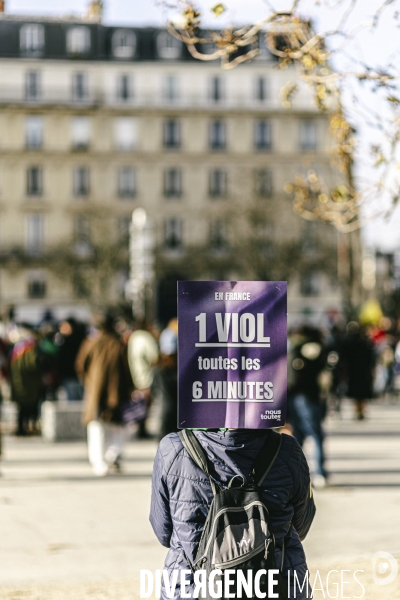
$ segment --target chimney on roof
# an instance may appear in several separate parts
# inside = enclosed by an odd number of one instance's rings
[[[5,0],[0,0],[0,13],[5,13]]]
[[[100,0],[92,0],[89,5],[88,11],[86,17],[87,19],[91,21],[100,23],[102,21],[103,7],[103,2]]]

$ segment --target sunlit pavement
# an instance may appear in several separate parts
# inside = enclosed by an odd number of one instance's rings
[[[7,436],[4,441],[4,453],[0,483],[0,598],[20,600],[74,599],[121,600],[139,598],[139,570],[162,568],[165,551],[157,542],[148,522],[152,465],[157,445],[154,441],[132,441],[127,448],[123,474],[100,479],[93,476],[87,463],[85,443],[47,444],[36,438],[19,439]],[[327,598],[326,576],[329,569],[348,570],[343,577],[344,581],[351,580],[353,571],[360,568],[366,572],[356,575],[366,588],[365,599],[400,599],[400,576],[389,586],[372,585],[371,570],[373,553],[385,550],[400,559],[400,404],[375,403],[369,407],[369,419],[362,422],[352,420],[353,411],[350,403],[345,403],[341,418],[329,417],[326,427],[328,434],[326,444],[331,485],[315,493],[318,512],[305,546],[311,573],[312,582],[318,569]],[[344,584],[343,597],[361,596],[362,589],[353,579],[353,584]],[[338,581],[340,573],[330,575],[331,582]],[[311,444],[306,445],[307,456],[312,451]],[[322,592],[315,592],[315,598],[324,598]],[[333,597],[336,591],[333,586],[329,591]]]

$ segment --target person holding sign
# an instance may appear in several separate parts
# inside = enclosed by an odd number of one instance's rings
[[[205,452],[210,478],[193,462],[177,433],[168,434],[160,443],[154,465],[150,520],[154,531],[161,544],[169,549],[164,568],[168,573],[169,581],[174,579],[174,570],[182,572],[193,568],[207,516],[214,498],[212,483],[225,491],[234,476],[240,475],[239,485],[244,480],[251,482],[251,476],[257,457],[268,442],[268,430],[210,430],[192,432]],[[278,596],[304,599],[309,597],[306,585],[300,590],[307,576],[307,563],[301,542],[307,534],[316,512],[310,485],[310,478],[307,462],[299,445],[292,436],[275,434],[281,438],[280,449],[267,475],[261,485],[260,497],[270,515],[270,529],[274,537],[275,564],[281,572],[284,582],[284,589],[289,590],[290,596]],[[241,532],[237,544],[251,544],[251,528]],[[178,576],[174,598],[180,598],[180,576]],[[163,582],[161,598],[167,598],[166,586],[169,582]],[[193,578],[188,576],[189,588],[193,593]]]
[[[284,424],[286,405],[286,282],[181,282],[178,289],[179,349],[179,404],[178,427],[184,431],[167,435],[160,443],[154,464],[150,521],[160,543],[169,549],[161,583],[161,598],[194,597],[202,587],[201,597],[285,598],[292,597],[303,599],[309,597],[306,559],[301,542],[309,531],[315,512],[307,462],[297,441],[291,436],[278,434],[270,428]]]

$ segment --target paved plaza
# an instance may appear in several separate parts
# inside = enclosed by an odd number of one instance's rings
[[[165,552],[154,536],[148,521],[152,465],[157,445],[152,441],[132,441],[127,448],[124,474],[97,479],[93,476],[87,462],[85,444],[81,442],[49,444],[38,438],[23,439],[6,436],[0,484],[0,598],[10,600],[134,600],[139,597],[139,569],[162,569]],[[312,582],[319,570],[326,598],[326,576],[329,570],[336,569],[340,574],[330,574],[333,583],[344,569],[343,579],[349,582],[355,569],[365,571],[357,576],[366,589],[363,597],[369,600],[400,599],[400,573],[394,582],[386,586],[373,585],[371,572],[372,556],[379,551],[387,551],[400,560],[400,405],[381,402],[369,406],[369,420],[357,422],[352,419],[352,407],[345,402],[342,418],[329,417],[326,427],[328,434],[326,445],[331,476],[329,488],[316,492],[317,516],[305,544]],[[362,590],[354,581],[344,585],[343,597],[361,596]],[[306,455],[312,451],[311,444],[306,444]],[[324,598],[323,593],[316,591],[315,598]],[[332,587],[329,591],[333,597],[336,589]]]

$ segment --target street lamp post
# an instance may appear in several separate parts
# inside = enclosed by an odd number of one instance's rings
[[[148,317],[148,301],[152,293],[152,285],[154,281],[154,258],[153,254],[154,244],[153,228],[145,210],[142,208],[136,208],[132,214],[132,220],[130,226],[130,244],[129,248],[130,258],[130,276],[127,288],[127,296],[132,302],[132,309],[135,319],[142,320]]]

